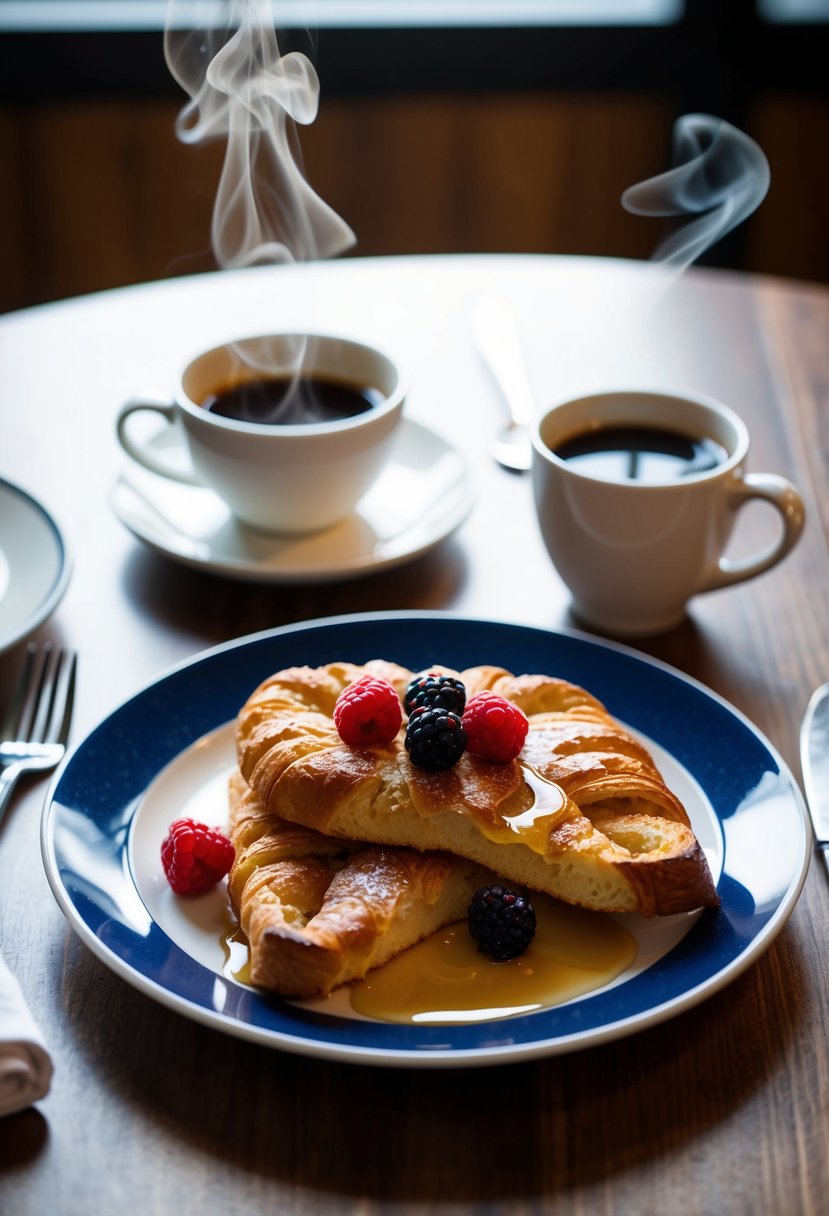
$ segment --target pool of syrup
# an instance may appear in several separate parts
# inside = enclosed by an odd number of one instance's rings
[[[519,958],[497,963],[480,954],[465,921],[451,926],[404,952],[347,989],[351,1007],[361,1015],[383,1021],[408,1024],[452,1024],[490,1021],[544,1009],[595,991],[614,980],[632,964],[637,954],[636,938],[609,916],[565,905],[546,896],[533,895],[538,927],[532,943]],[[247,943],[238,927],[224,936],[225,974],[241,983],[250,984]]]
[[[562,1003],[603,987],[625,971],[635,959],[638,945],[630,933],[606,915],[573,908],[542,896],[533,896],[538,925],[534,940],[520,957],[497,963],[480,954],[465,922],[456,924],[404,952],[351,987],[351,1006],[361,1014],[385,1021],[420,1024],[452,1024],[487,1021],[532,1012]]]

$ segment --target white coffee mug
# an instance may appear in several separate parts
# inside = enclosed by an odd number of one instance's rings
[[[710,398],[631,390],[600,393],[555,405],[544,413],[534,426],[532,480],[537,515],[543,539],[557,571],[571,592],[575,614],[587,623],[613,635],[633,637],[664,632],[679,623],[691,596],[748,580],[778,563],[796,544],[804,524],[804,506],[796,489],[781,476],[744,471],[750,436],[743,422],[733,411]],[[597,466],[564,457],[576,438],[583,447],[609,428],[652,428],[707,440],[718,453],[712,468],[688,468],[674,479],[647,483],[597,470]],[[782,525],[779,536],[762,551],[735,561],[723,556],[738,512],[749,501],[761,499],[776,508]]]
[[[201,354],[188,362],[177,381],[172,402],[132,401],[121,407],[116,424],[117,438],[127,454],[153,472],[187,484],[209,486],[239,520],[260,529],[287,534],[307,533],[331,526],[348,516],[381,472],[402,415],[406,392],[405,378],[396,360],[369,345],[331,335],[271,334],[225,343]],[[214,394],[255,380],[290,376],[300,370],[304,376],[317,376],[374,393],[379,400],[361,413],[329,421],[299,422],[276,425],[227,417],[212,412],[202,404]],[[165,455],[163,443],[141,439],[129,422],[135,414],[150,411],[163,415],[170,427],[181,428],[190,462],[187,468]]]

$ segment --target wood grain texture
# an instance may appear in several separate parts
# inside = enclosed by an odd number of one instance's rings
[[[620,205],[624,189],[669,167],[673,114],[670,98],[629,93],[483,93],[424,93],[383,98],[322,99],[317,122],[299,130],[299,144],[310,185],[353,227],[359,256],[461,252],[531,252],[648,258],[663,234],[659,221],[631,216]],[[180,106],[175,101],[113,100],[0,107],[0,143],[5,171],[0,211],[4,235],[0,311],[113,287],[213,269],[209,223],[223,156],[221,141],[198,147],[179,144],[173,128]],[[743,269],[828,282],[829,246],[823,215],[827,191],[825,147],[829,133],[829,105],[811,96],[760,96],[746,114],[745,127],[764,148],[772,167],[772,188],[761,208],[740,230]]]
[[[501,409],[467,339],[468,308],[476,290],[496,286],[517,309],[535,392],[544,402],[594,379],[670,385],[720,396],[745,415],[753,436],[751,467],[789,475],[804,495],[810,519],[801,544],[781,568],[743,587],[697,598],[680,628],[639,648],[698,678],[754,720],[798,775],[799,721],[814,685],[829,676],[826,403],[829,294],[818,287],[709,271],[692,273],[657,309],[638,344],[619,318],[638,291],[643,267],[599,258],[361,258],[304,275],[204,276],[57,305],[0,320],[4,433],[0,475],[22,483],[55,510],[76,558],[72,584],[55,618],[40,631],[81,651],[75,739],[159,672],[214,643],[270,626],[345,611],[434,608],[554,627],[572,625],[565,589],[545,556],[532,515],[528,483],[491,464],[485,440]],[[736,1216],[819,1216],[829,1187],[829,979],[825,949],[829,884],[815,865],[789,923],[767,951],[728,987],[685,1014],[628,1038],[575,1054],[496,1068],[417,1072],[335,1064],[257,1047],[193,1023],[143,995],[110,971],[75,937],[54,902],[39,860],[38,821],[46,783],[24,786],[0,834],[0,946],[45,1031],[56,1061],[55,1085],[45,1102],[0,1124],[0,1210],[4,1216],[80,1216],[124,1208],[157,1216],[272,1211],[295,1216],[419,1216],[438,1211],[446,1216],[626,1216],[675,1211]],[[480,487],[477,506],[455,538],[410,566],[339,586],[283,588],[239,584],[180,567],[139,547],[108,510],[107,495],[119,461],[112,433],[114,412],[125,397],[167,383],[182,346],[217,332],[219,313],[247,329],[265,313],[276,326],[313,310],[323,326],[359,315],[366,332],[394,341],[413,366],[412,414],[464,446]],[[8,689],[20,659],[20,647],[0,657],[0,689]],[[767,527],[761,518],[746,523],[752,544]]]

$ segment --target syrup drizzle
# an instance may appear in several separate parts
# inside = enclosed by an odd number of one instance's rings
[[[248,941],[240,926],[234,923],[232,927],[222,936],[222,946],[225,957],[222,973],[227,977],[251,987],[249,948]]]
[[[524,761],[519,761],[525,781],[533,796],[532,804],[527,808],[513,815],[501,815],[497,824],[479,821],[478,825],[483,834],[496,843],[512,844],[519,842],[543,856],[547,850],[547,843],[551,829],[567,814],[568,800],[560,785],[546,779],[532,766]]]

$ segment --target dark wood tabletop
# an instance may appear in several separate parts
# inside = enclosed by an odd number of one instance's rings
[[[58,611],[35,635],[70,645],[80,654],[74,743],[159,673],[209,647],[263,629],[342,613],[430,609],[550,628],[580,628],[537,532],[529,481],[492,463],[486,441],[502,419],[502,405],[472,345],[468,317],[479,292],[498,292],[515,307],[538,406],[598,387],[655,387],[710,394],[739,411],[753,435],[749,468],[780,473],[798,485],[808,511],[804,538],[783,565],[745,585],[694,599],[684,623],[665,636],[639,640],[638,649],[701,681],[755,723],[799,780],[798,730],[810,693],[829,676],[829,289],[720,271],[690,271],[666,290],[644,265],[613,260],[495,256],[362,260],[206,275],[61,302],[0,319],[0,475],[36,496],[60,522],[73,560],[72,580]],[[829,887],[824,869],[814,864],[788,923],[754,964],[695,1008],[620,1040],[537,1060],[463,1070],[367,1067],[270,1049],[198,1024],[134,989],[87,949],[64,918],[48,886],[40,856],[39,825],[47,782],[32,778],[21,784],[0,834],[0,947],[46,1037],[56,1066],[51,1093],[35,1107],[0,1120],[0,1211],[6,1216],[84,1216],[121,1210],[157,1214],[280,1212],[308,1216],[343,1212],[548,1213],[819,1213],[829,1191],[829,976],[826,964]],[[122,459],[113,434],[116,410],[132,395],[166,396],[185,355],[214,341],[273,328],[343,331],[394,349],[411,369],[408,415],[440,432],[467,456],[478,491],[472,512],[454,535],[410,564],[342,582],[284,586],[237,581],[185,566],[140,544],[114,515],[108,499]],[[755,546],[775,523],[762,506],[745,512],[739,543]],[[0,657],[0,702],[8,696],[23,653],[19,644]]]

